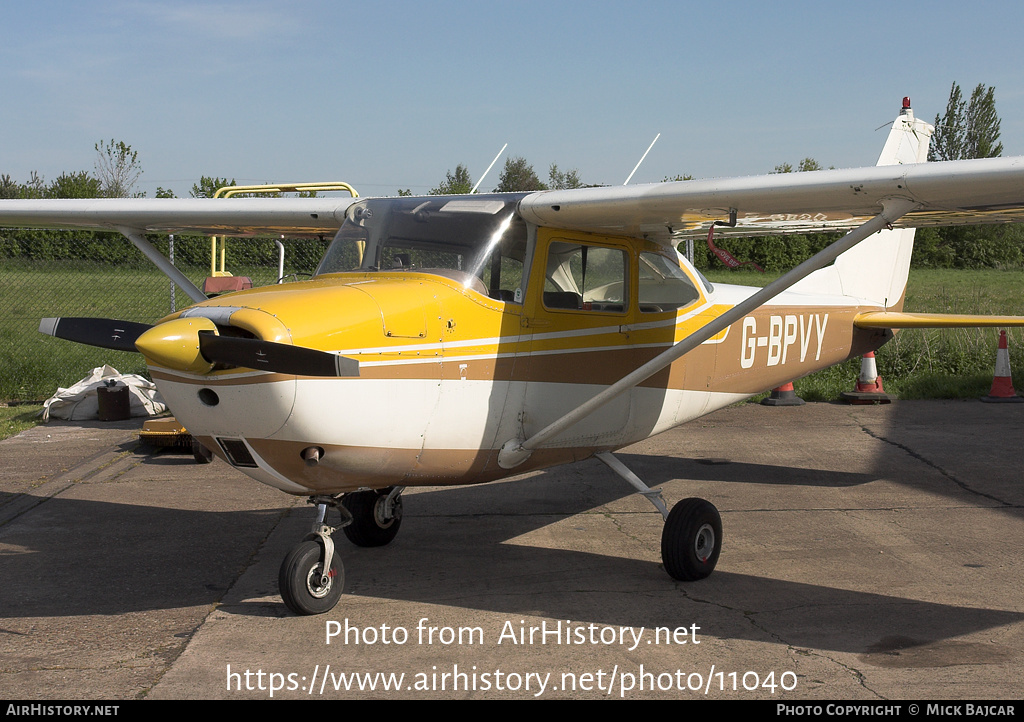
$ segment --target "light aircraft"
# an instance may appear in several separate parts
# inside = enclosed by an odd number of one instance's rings
[[[902,313],[915,226],[1024,220],[1024,157],[925,164],[931,127],[915,117],[906,99],[875,167],[740,178],[527,193],[428,197],[198,200],[177,199],[0,201],[0,225],[117,229],[138,246],[197,303],[150,325],[105,319],[44,318],[39,330],[63,339],[143,353],[153,378],[176,416],[200,442],[237,469],[286,493],[308,497],[318,510],[313,529],[284,559],[279,574],[281,597],[296,614],[322,613],[334,608],[345,580],[332,535],[340,527],[356,546],[385,546],[400,530],[404,487],[479,483],[595,456],[649,498],[663,515],[662,556],[666,571],[678,580],[697,580],[712,574],[722,548],[721,516],[708,500],[684,499],[671,508],[616,458],[613,451],[768,389],[881,346],[902,326],[1022,324],[1019,318],[988,319]],[[213,234],[336,234],[313,279],[207,298],[147,242],[145,233],[192,231]],[[679,240],[716,229],[750,235],[848,229],[841,239],[763,289],[709,283],[674,249]],[[326,523],[331,508],[341,514],[337,528]]]

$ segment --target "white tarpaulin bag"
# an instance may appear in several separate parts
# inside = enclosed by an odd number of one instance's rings
[[[45,422],[51,415],[55,418],[70,420],[89,420],[98,418],[98,389],[113,380],[118,385],[127,386],[129,391],[131,416],[146,416],[162,414],[167,408],[153,383],[136,374],[121,375],[115,368],[105,365],[92,370],[90,375],[67,389],[59,388],[56,394],[45,402],[40,414]]]

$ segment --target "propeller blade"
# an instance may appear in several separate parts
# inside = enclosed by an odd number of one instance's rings
[[[146,324],[113,319],[77,317],[42,318],[39,327],[40,333],[75,342],[114,350],[136,352],[135,340],[152,326]]]
[[[202,331],[199,335],[199,350],[203,357],[212,362],[279,373],[306,376],[347,377],[360,375],[358,361],[335,354],[308,348],[254,339],[224,336]]]

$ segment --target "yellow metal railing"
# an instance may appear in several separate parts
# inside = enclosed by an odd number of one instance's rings
[[[315,182],[313,183],[276,184],[220,187],[216,192],[213,198],[227,198],[241,194],[262,194],[312,192],[346,191],[353,197],[358,197],[358,192],[350,185],[344,182]],[[233,275],[225,270],[226,252],[226,237],[211,236],[211,269],[210,276],[215,277],[224,277]],[[217,268],[218,247],[220,259],[220,271]]]

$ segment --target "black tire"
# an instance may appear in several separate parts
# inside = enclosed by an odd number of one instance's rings
[[[342,504],[351,514],[353,518],[352,523],[342,528],[346,536],[353,544],[362,547],[375,547],[387,545],[395,538],[400,527],[403,513],[401,494],[395,499],[392,518],[385,520],[383,516],[384,505],[391,488],[386,489],[361,491],[347,494],[342,498]]]
[[[197,440],[193,438],[191,446],[194,459],[198,464],[206,464],[211,463],[214,457],[213,453]]]
[[[669,575],[680,581],[694,581],[708,577],[715,569],[721,550],[723,536],[721,518],[715,506],[703,499],[689,498],[678,502],[673,508],[663,528],[662,543],[662,557],[665,568]]]
[[[321,586],[319,582],[322,568],[322,545],[315,541],[304,541],[294,547],[284,559],[279,572],[279,590],[286,605],[293,612],[300,615],[309,615],[325,613],[333,609],[341,597],[344,586],[344,573],[342,563],[336,554],[332,557],[329,579],[326,586]]]

